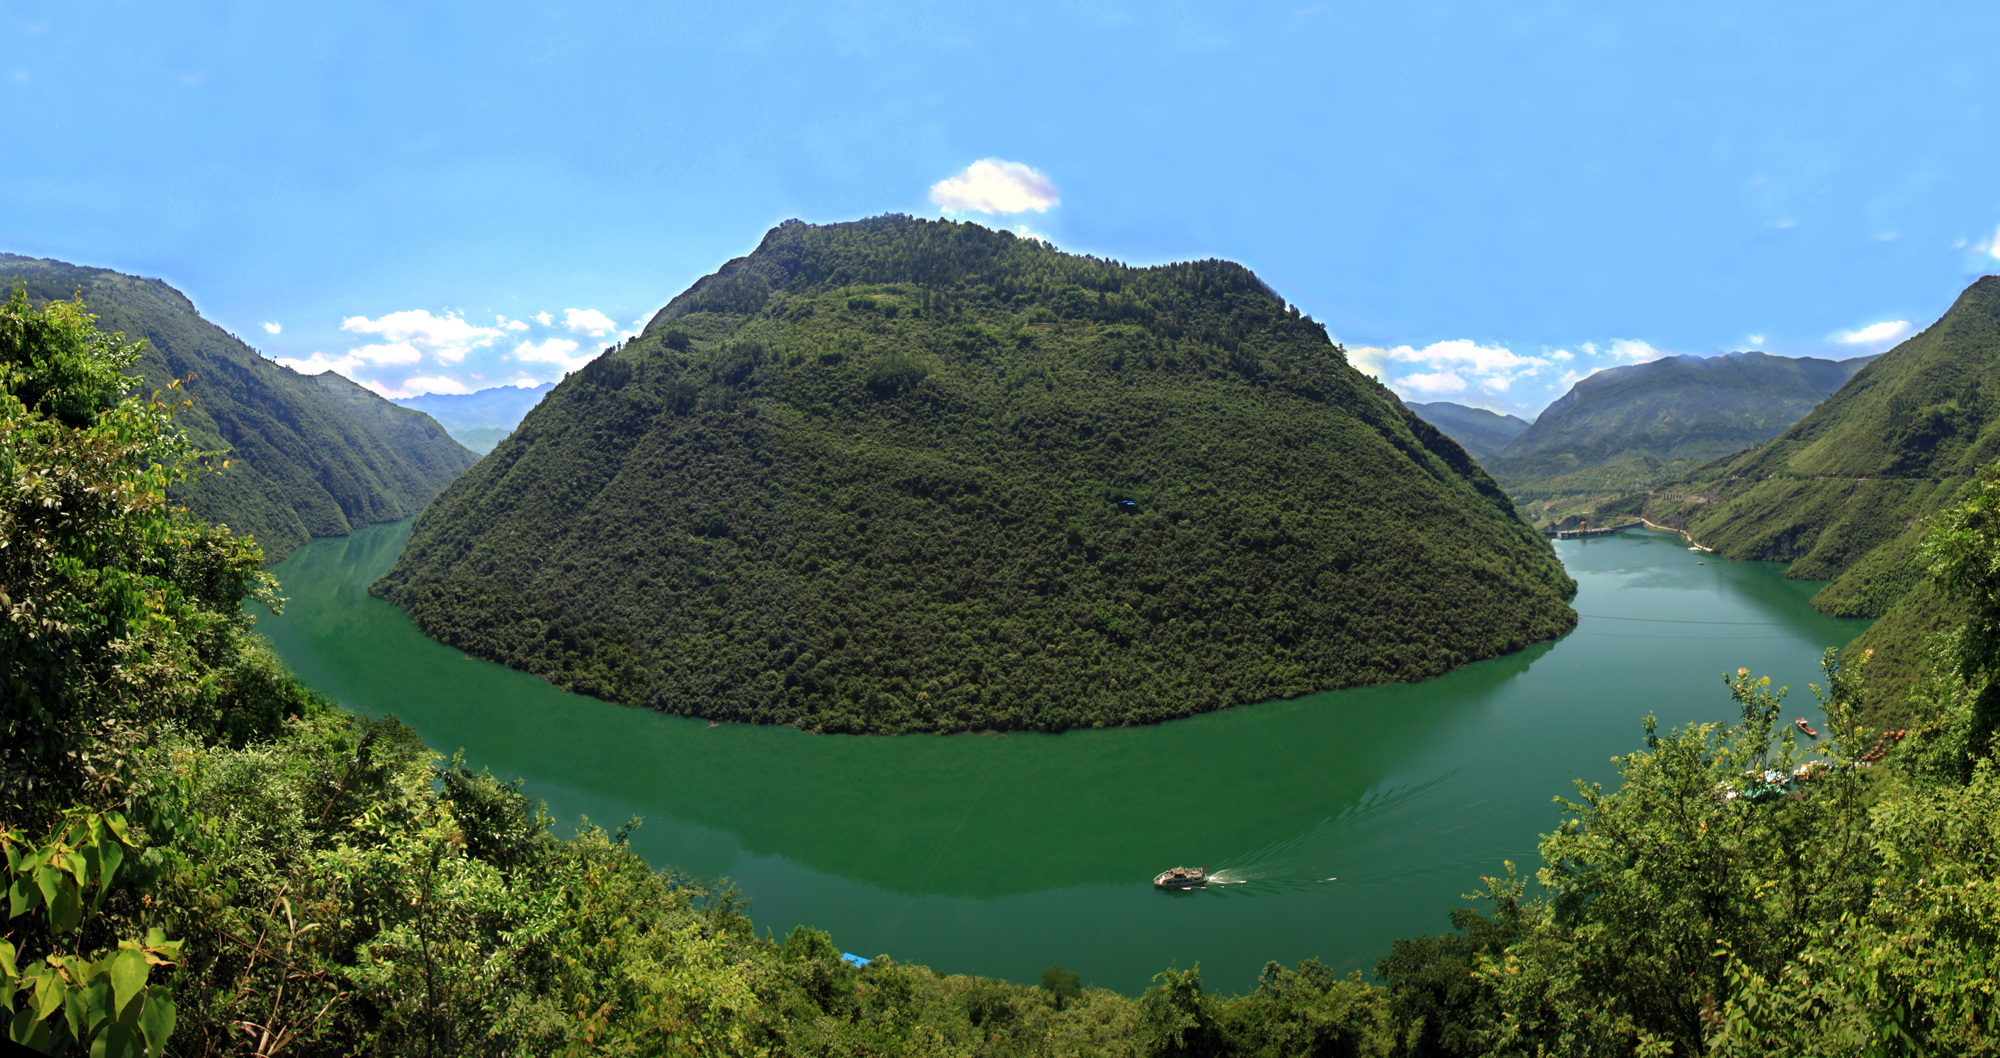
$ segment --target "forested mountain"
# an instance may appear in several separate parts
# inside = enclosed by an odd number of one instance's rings
[[[1063,728],[1153,721],[1320,688],[1420,678],[1558,635],[1572,626],[1572,584],[1548,546],[1466,453],[1345,362],[1343,351],[1242,267],[1215,260],[1137,270],[972,225],[893,216],[821,227],[790,222],[674,300],[635,338],[567,378],[492,452],[424,511],[397,566],[375,587],[436,638],[590,694],[679,713],[841,731]]]
[[[1921,729],[1882,732],[1856,721],[1853,675],[1828,656],[1825,738],[1801,746],[1769,681],[1741,668],[1728,682],[1743,720],[1663,732],[1646,716],[1611,785],[1581,782],[1541,841],[1535,891],[1504,861],[1439,936],[1398,939],[1373,969],[1380,986],[1306,958],[1293,969],[1269,962],[1248,993],[1213,994],[1195,969],[1164,968],[1141,996],[1117,996],[1050,965],[1037,987],[848,956],[818,929],[758,934],[737,891],[642,861],[625,839],[585,823],[564,840],[546,804],[434,751],[395,719],[352,715],[306,688],[255,633],[247,601],[276,601],[257,546],[165,501],[193,460],[171,411],[124,390],[137,351],[94,330],[80,302],[0,302],[0,575],[9,595],[0,637],[0,836],[11,913],[0,929],[0,996],[11,1044],[30,1053],[139,1055],[251,1052],[310,1058],[369,1055],[1159,1056],[1371,1056],[1992,1054],[2000,1018],[1991,972],[2000,932],[2000,781],[1990,697],[2000,661],[2000,464],[1989,465],[1926,535],[1927,583],[1963,601],[1968,618],[1936,645],[1941,679],[1925,684]]]
[[[1780,357],[1758,352],[1739,352],[1712,357],[1680,356],[1602,370],[1579,381],[1495,456],[1481,462],[1496,477],[1509,482],[1568,474],[1593,467],[1642,457],[1666,464],[1681,460],[1712,460],[1772,438],[1802,418],[1870,361],[1870,356],[1839,361]]]
[[[134,370],[149,391],[183,378],[195,405],[180,417],[180,425],[200,450],[227,450],[228,468],[204,472],[175,488],[174,497],[205,519],[254,536],[271,562],[313,537],[345,535],[353,527],[404,518],[414,513],[476,459],[426,415],[399,407],[333,373],[307,377],[270,361],[202,317],[186,297],[163,282],[54,261],[0,253],[0,283],[25,285],[31,302],[82,294],[101,329],[148,343]]]
[[[1457,442],[1472,456],[1482,463],[1502,450],[1531,424],[1514,415],[1503,415],[1484,409],[1440,401],[1428,403],[1406,403],[1405,406]]]
[[[440,423],[462,445],[480,454],[488,452],[518,425],[521,420],[554,386],[552,382],[530,387],[498,386],[466,394],[426,394],[394,400],[396,404],[425,412]]]
[[[1921,575],[1913,553],[1928,518],[1948,506],[1977,466],[1994,461],[2000,449],[2000,277],[1988,276],[1972,284],[1938,322],[1876,359],[1803,420],[1762,446],[1703,467],[1695,474],[1643,497],[1642,508],[1651,520],[1687,528],[1698,540],[1733,558],[1792,561],[1789,577],[1832,580],[1812,600],[1821,612],[1839,616],[1888,616],[1857,642],[1862,647],[1896,646],[1880,653],[1874,684],[1880,693],[1899,695],[1916,673],[1916,640],[1950,619],[1928,589],[1913,591]],[[1874,705],[1893,705],[1877,694]]]

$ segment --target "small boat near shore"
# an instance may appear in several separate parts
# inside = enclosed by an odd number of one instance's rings
[[[1175,867],[1156,876],[1153,884],[1159,889],[1188,889],[1204,887],[1208,880],[1205,867],[1195,868]]]
[[[1801,717],[1794,721],[1798,729],[1809,737],[1816,740],[1820,735],[1808,722],[1805,718]]]

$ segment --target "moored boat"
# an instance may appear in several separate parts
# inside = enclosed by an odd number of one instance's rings
[[[1801,717],[1794,721],[1799,730],[1815,740],[1819,737],[1819,733],[1809,724],[1805,718]]]
[[[1175,867],[1156,876],[1154,883],[1156,887],[1164,889],[1188,889],[1202,887],[1207,884],[1206,867],[1196,868]]]

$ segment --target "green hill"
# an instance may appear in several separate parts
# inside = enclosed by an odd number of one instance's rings
[[[1547,545],[1466,453],[1345,362],[1343,351],[1242,267],[1216,260],[1138,270],[971,225],[891,217],[820,227],[790,222],[670,303],[638,337],[567,378],[494,450],[420,515],[399,564],[375,587],[436,638],[576,690],[673,712],[835,731],[1046,729],[1148,722],[1326,687],[1422,678],[1559,635],[1572,626],[1572,585]]]
[[[270,361],[202,317],[186,297],[163,282],[54,261],[0,253],[0,282],[25,285],[32,302],[68,297],[80,290],[100,329],[148,342],[135,371],[149,389],[163,388],[170,380],[193,378],[185,387],[196,403],[177,420],[200,449],[228,450],[231,467],[199,474],[174,495],[201,517],[255,537],[272,563],[312,537],[346,535],[353,527],[404,518],[414,513],[476,459],[425,414],[398,407],[338,375],[305,376]]]
[[[533,387],[498,386],[466,394],[426,394],[394,400],[395,404],[425,412],[442,425],[460,444],[482,455],[489,451],[515,428],[528,411],[533,408],[555,383],[543,383]]]
[[[1837,361],[1746,352],[1711,357],[1681,356],[1603,370],[1580,380],[1497,455],[1481,464],[1505,482],[1551,477],[1642,457],[1667,465],[1684,460],[1709,461],[1772,438],[1802,418],[1869,361],[1868,357]]]
[[[1503,415],[1484,409],[1440,401],[1429,403],[1406,403],[1405,406],[1458,443],[1475,459],[1483,463],[1502,450],[1531,424],[1514,415]]]
[[[1759,447],[1713,463],[1645,498],[1644,511],[1651,520],[1686,528],[1700,541],[1733,558],[1790,561],[1789,577],[1830,580],[1812,602],[1828,615],[1884,617],[1856,645],[1896,649],[1877,652],[1874,708],[1888,708],[1915,676],[1922,632],[1945,626],[1953,617],[1929,590],[1913,591],[1920,574],[1911,558],[1927,518],[1948,504],[1976,467],[2000,457],[2000,277],[1988,276],[1972,284],[1938,322],[1878,358],[1796,425]]]

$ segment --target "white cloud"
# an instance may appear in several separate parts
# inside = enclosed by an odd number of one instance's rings
[[[1643,341],[1628,339],[1614,339],[1608,351],[1611,356],[1618,359],[1641,363],[1658,359],[1666,355]]]
[[[1596,371],[1582,371],[1573,369],[1566,372],[1552,383],[1549,388],[1566,392],[1578,382]]]
[[[1748,336],[1747,340],[1750,345],[1755,346],[1762,346],[1765,341],[1765,336],[1761,334],[1753,334]]]
[[[1594,342],[1582,342],[1579,346],[1587,355],[1594,357],[1600,354]]]
[[[594,358],[595,354],[573,355],[578,348],[578,342],[559,338],[549,338],[539,344],[524,342],[515,347],[511,355],[518,360],[529,362],[545,362],[560,365],[565,372],[577,370]]]
[[[458,363],[470,350],[489,345],[504,335],[500,329],[472,325],[456,314],[434,316],[427,310],[418,309],[390,313],[375,321],[357,315],[343,320],[342,330],[363,334],[379,335],[388,340],[384,345],[370,348],[398,348],[413,351],[429,351],[439,363]],[[416,360],[394,359],[377,362],[407,363]],[[369,355],[361,350],[355,351],[362,355]]]
[[[1463,392],[1467,387],[1466,381],[1455,372],[1445,371],[1436,373],[1408,375],[1398,380],[1395,385],[1429,395]]]
[[[1563,349],[1558,349],[1548,354],[1551,359],[1567,362],[1574,359],[1574,355],[1568,351]]]
[[[276,362],[302,374],[315,375],[331,370],[351,379],[356,371],[367,363],[361,358],[351,355],[330,358],[324,352],[314,352],[307,359],[275,358]]]
[[[1832,340],[1840,344],[1864,346],[1874,348],[1884,348],[1908,335],[1913,329],[1909,321],[1898,320],[1880,322],[1856,329],[1836,332],[1830,336]]]
[[[261,325],[265,331],[270,334],[275,335],[279,334],[281,330],[281,324],[274,322],[266,322]]]
[[[571,333],[585,333],[593,337],[602,337],[618,330],[618,324],[603,313],[593,309],[565,308],[565,325]]]
[[[511,320],[505,316],[496,314],[497,326],[505,330],[515,332],[526,331],[530,327],[524,320]]]
[[[1990,242],[1990,255],[2000,260],[2000,228],[1996,228],[1995,234]]]
[[[1366,347],[1348,350],[1349,361],[1359,369],[1384,381],[1397,391],[1427,394],[1458,393],[1474,385],[1491,394],[1505,393],[1516,380],[1531,377],[1554,364],[1556,356],[1521,356],[1502,346],[1485,346],[1467,338],[1434,343],[1421,349],[1406,345],[1388,349]],[[1421,369],[1397,377],[1398,365],[1407,365]],[[1567,359],[1571,355],[1563,351],[1560,358]]]
[[[550,326],[553,322],[553,318],[548,312],[544,311],[532,317],[543,326]]]
[[[405,342],[392,342],[358,347],[350,351],[352,356],[361,358],[378,365],[401,364],[413,364],[422,360],[422,353],[414,346]]]
[[[1390,359],[1426,364],[1436,371],[1445,365],[1461,366],[1475,374],[1484,375],[1507,371],[1528,374],[1548,365],[1548,361],[1539,357],[1523,357],[1501,346],[1481,346],[1469,339],[1457,339],[1432,344],[1420,350],[1403,345],[1388,352]]]
[[[1349,363],[1359,371],[1378,380],[1385,380],[1385,366],[1384,361],[1388,351],[1377,347],[1358,347],[1346,350]]]
[[[1020,213],[1030,210],[1041,212],[1060,203],[1060,196],[1052,182],[1025,164],[988,158],[973,163],[963,172],[933,185],[930,190],[930,200],[946,212]]]

